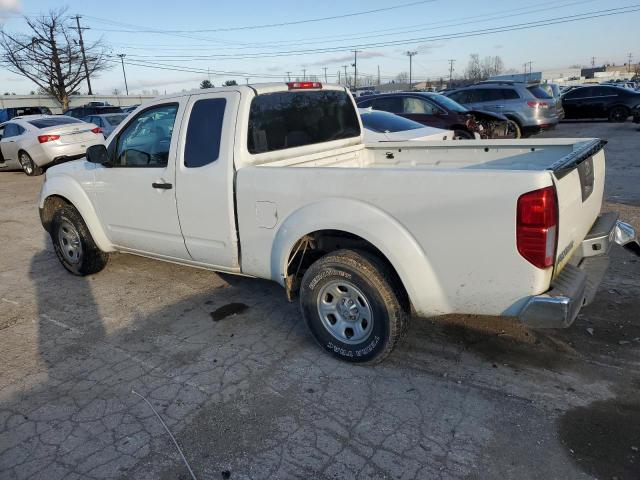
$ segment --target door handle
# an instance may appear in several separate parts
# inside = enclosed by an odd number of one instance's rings
[[[156,182],[152,183],[152,187],[155,189],[163,189],[165,190],[172,189],[172,184],[170,183],[154,183]]]

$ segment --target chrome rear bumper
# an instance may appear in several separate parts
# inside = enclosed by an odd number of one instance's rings
[[[521,322],[533,328],[565,328],[571,325],[577,316],[582,306],[589,304],[593,299],[608,267],[609,259],[608,254],[614,243],[622,246],[640,256],[640,247],[635,230],[629,224],[619,221],[616,213],[607,213],[598,217],[591,230],[564,269],[553,281],[549,290],[543,294],[531,297],[525,305],[519,316]]]

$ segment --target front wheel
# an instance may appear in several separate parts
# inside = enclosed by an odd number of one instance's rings
[[[51,221],[50,234],[56,255],[64,267],[74,275],[83,276],[99,272],[106,266],[108,259],[108,254],[100,250],[96,245],[84,221],[78,211],[72,205],[65,205],[55,212]]]
[[[312,334],[321,347],[340,359],[355,362],[377,363],[389,355],[405,330],[408,320],[406,301],[389,267],[374,257],[350,250],[340,250],[326,255],[310,266],[303,277],[300,294],[300,301],[303,317]]]
[[[465,130],[454,130],[454,135],[453,139],[456,140],[472,140],[475,138],[473,134],[472,133]]]
[[[520,127],[517,122],[516,122],[512,120],[507,120],[507,138],[513,138],[518,139],[522,137],[522,133]]]
[[[35,164],[35,163],[27,152],[21,151],[19,154],[18,159],[22,169],[27,176],[37,176],[42,175],[43,169]]]

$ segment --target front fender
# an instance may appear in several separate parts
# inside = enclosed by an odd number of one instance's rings
[[[441,314],[450,312],[450,305],[441,288],[441,284],[427,256],[411,233],[393,217],[376,207],[358,200],[341,198],[323,200],[303,207],[290,214],[281,224],[275,236],[272,247],[271,264],[271,278],[283,284],[288,260],[296,242],[305,235],[322,230],[337,230],[356,235],[369,242],[382,252],[398,273],[417,313],[424,316]]]
[[[90,232],[92,237],[99,249],[105,252],[109,252],[116,251],[108,238],[100,222],[94,206],[86,192],[75,178],[65,175],[56,175],[46,179],[40,192],[39,207],[41,211],[44,207],[46,199],[53,196],[61,197],[73,205],[81,215]]]

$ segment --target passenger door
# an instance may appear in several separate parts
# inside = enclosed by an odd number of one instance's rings
[[[175,164],[179,132],[185,101],[160,103],[148,107],[130,120],[108,146],[111,167],[97,165],[95,171],[94,196],[103,224],[112,243],[121,248],[137,252],[170,259],[190,259],[183,240],[177,214],[175,192]]]
[[[19,143],[20,137],[25,131],[25,129],[15,123],[8,122],[10,123],[5,124],[3,135],[0,141],[0,148],[5,161],[13,160],[17,160],[17,156],[19,148]]]
[[[582,87],[569,92],[563,98],[563,103],[566,118],[587,118],[591,116],[591,106],[593,91],[593,87]]]
[[[195,94],[191,96],[186,107],[185,125],[180,134],[180,152],[177,170],[177,186],[176,195],[178,211],[184,241],[191,258],[195,261],[224,270],[239,270],[239,264],[234,201],[234,150],[235,126],[240,97],[239,92]]]
[[[414,97],[405,97],[403,100],[403,116],[407,118],[428,126],[439,128],[446,128],[445,123],[444,111],[424,98]]]

